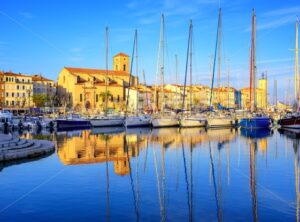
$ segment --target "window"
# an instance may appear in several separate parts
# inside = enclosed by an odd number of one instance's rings
[[[111,101],[113,101],[114,97],[113,99],[113,95],[111,95]]]
[[[124,63],[123,67],[123,71],[126,71],[126,65]]]
[[[116,65],[116,70],[118,70],[118,65]]]
[[[23,85],[22,89],[23,87],[23,90],[25,90],[25,86]]]
[[[25,97],[25,93],[23,93],[23,97]]]
[[[9,97],[9,93],[7,91],[6,96],[7,97]]]
[[[8,82],[8,77],[6,77],[6,81]]]
[[[82,99],[82,94],[80,94],[80,102],[82,102],[83,98]]]
[[[118,103],[120,100],[120,96],[118,94],[117,99]]]
[[[11,101],[11,105],[14,106],[14,101]]]
[[[9,105],[9,101],[6,101],[6,105],[8,106]]]
[[[19,97],[19,93],[17,93],[17,97]]]
[[[19,85],[17,85],[17,90],[19,90]]]
[[[14,97],[14,93],[12,93],[12,97]]]
[[[22,82],[24,82],[24,79],[22,79]]]
[[[96,96],[96,102],[98,102],[98,93]]]

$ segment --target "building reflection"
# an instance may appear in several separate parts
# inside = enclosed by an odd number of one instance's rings
[[[123,132],[119,132],[110,134],[97,134],[89,130],[85,131],[82,131],[76,134],[72,133],[72,136],[68,132],[58,135],[57,134],[57,139],[58,155],[61,161],[65,165],[72,165],[87,164],[96,163],[113,162],[114,166],[114,170],[116,174],[123,176],[124,175],[128,175],[130,171],[128,158],[135,157],[139,154],[139,149],[137,143],[141,142],[141,145],[139,147],[143,147],[143,141],[138,136],[134,135],[127,135]],[[126,143],[128,148],[126,150]]]

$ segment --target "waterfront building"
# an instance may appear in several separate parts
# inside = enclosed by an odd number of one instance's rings
[[[19,74],[11,72],[2,72],[1,74],[0,72],[1,88],[1,104],[3,105],[3,109],[12,110],[10,111],[18,110],[23,111],[27,110],[34,105],[32,101],[33,90],[32,81],[32,77],[27,75]]]
[[[218,103],[222,106],[228,108],[240,108],[241,102],[241,96],[239,91],[232,87],[221,87],[219,88],[214,88],[213,91],[213,98],[212,96],[214,106],[217,107]]]
[[[105,102],[105,98],[108,97],[107,106],[109,110],[121,111],[125,109],[126,101],[126,91],[129,85],[135,88],[138,84],[138,78],[133,76],[130,79],[129,68],[129,57],[123,53],[119,53],[113,57],[113,70],[94,69],[86,68],[80,68],[64,67],[59,74],[58,80],[57,93],[62,105],[72,108],[79,111],[88,110],[93,110],[97,112],[104,111]],[[107,94],[105,93],[107,86]]]
[[[262,73],[262,77],[258,80],[258,88],[262,90],[262,95],[260,103],[261,103],[261,108],[266,109],[268,104],[268,82],[267,78],[264,73]]]
[[[250,88],[242,88],[241,91],[241,101],[242,109],[249,109],[250,107]],[[256,104],[257,108],[262,109],[264,109],[264,107],[266,99],[265,100],[266,93],[265,95],[265,90],[258,88],[256,88]]]
[[[47,102],[45,105],[49,105],[53,103],[54,97],[56,94],[56,83],[52,80],[46,78],[41,75],[32,75],[33,91],[33,96],[36,95],[45,95]]]

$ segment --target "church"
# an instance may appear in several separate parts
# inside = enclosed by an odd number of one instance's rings
[[[113,57],[113,70],[83,68],[64,67],[59,74],[57,92],[59,98],[62,105],[77,111],[85,111],[92,110],[98,112],[104,111],[105,107],[105,98],[108,97],[107,106],[108,110],[123,111],[126,105],[126,91],[130,83],[131,87],[136,87],[138,84],[138,78],[133,76],[130,77],[130,60],[129,56],[121,52]],[[106,87],[107,89],[107,95],[106,92]]]

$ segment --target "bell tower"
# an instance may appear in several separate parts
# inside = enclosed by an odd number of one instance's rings
[[[126,54],[121,52],[121,53],[118,54],[113,57],[113,70],[116,71],[123,71],[129,73],[129,56]]]

